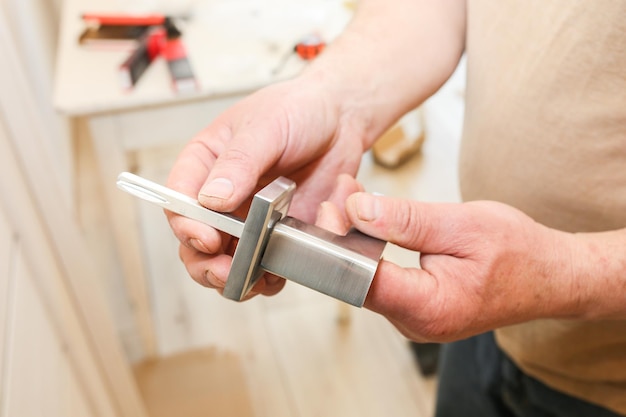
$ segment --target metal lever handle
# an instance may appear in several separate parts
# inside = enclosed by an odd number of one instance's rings
[[[117,183],[117,187],[130,194],[157,205],[167,210],[201,222],[228,234],[240,238],[243,232],[244,222],[240,219],[231,215],[210,210],[200,205],[197,201],[190,197],[131,173],[123,172],[118,176]]]
[[[122,173],[118,178],[117,186],[129,193],[166,209],[207,224],[219,230],[240,238],[223,295],[236,301],[243,299],[265,270],[356,306],[362,307],[386,243],[352,229],[346,236],[340,236],[286,215],[295,187],[294,182],[280,177],[255,195],[245,222],[231,215],[212,211],[201,206],[194,199],[130,173]]]

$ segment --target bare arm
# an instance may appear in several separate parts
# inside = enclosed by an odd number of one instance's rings
[[[466,12],[465,0],[420,1],[408,0],[389,2],[374,0],[361,0],[355,18],[334,44],[311,65],[304,75],[318,81],[323,86],[328,85],[338,98],[346,115],[356,114],[358,118],[367,124],[364,129],[366,145],[370,145],[385,129],[406,112],[414,108],[439,89],[455,69],[465,48]]]
[[[574,251],[572,255],[572,272],[574,285],[571,296],[576,300],[576,309],[574,313],[577,317],[585,319],[626,319],[626,229],[595,233],[584,233],[569,235],[574,243]]]

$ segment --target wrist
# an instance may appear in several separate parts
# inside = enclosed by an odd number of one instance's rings
[[[626,244],[626,229],[595,233],[578,233],[572,235],[572,275],[573,291],[578,297],[576,317],[586,320],[615,319],[626,319]]]
[[[366,78],[360,79],[356,73],[346,73],[342,71],[342,66],[332,62],[332,57],[325,60],[320,57],[305,70],[300,77],[302,82],[306,85],[314,86],[318,94],[323,94],[328,108],[337,116],[340,126],[348,128],[352,132],[358,134],[363,149],[369,148],[374,140],[378,138],[385,128],[385,122],[381,120],[380,114],[376,114],[376,108],[372,102],[373,94],[371,85],[372,81]]]

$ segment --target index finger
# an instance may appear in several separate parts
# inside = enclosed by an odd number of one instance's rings
[[[200,188],[209,174],[212,165],[216,157],[213,151],[202,139],[208,133],[204,131],[186,145],[175,162],[167,180],[167,186],[190,197],[197,199]],[[205,253],[215,253],[221,249],[221,237],[218,231],[209,226],[166,210],[165,212],[171,228],[178,239],[183,245]]]

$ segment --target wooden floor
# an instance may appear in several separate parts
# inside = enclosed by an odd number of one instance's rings
[[[416,367],[407,342],[385,319],[364,309],[349,308],[349,322],[338,320],[343,310],[336,301],[290,282],[279,295],[269,298],[258,297],[246,303],[234,303],[194,283],[187,275],[178,258],[177,245],[161,211],[147,204],[139,203],[146,255],[148,260],[156,331],[161,357],[156,361],[136,363],[136,375],[154,417],[176,416],[309,417],[320,416],[365,417],[369,416],[426,417],[432,413],[436,378],[424,378]],[[426,123],[426,139],[421,152],[399,168],[392,170],[374,164],[370,154],[365,155],[359,177],[369,191],[429,201],[459,201],[456,163],[462,116],[463,75],[461,70],[444,88],[423,107]],[[137,153],[137,173],[158,182],[164,182],[178,148],[161,148]],[[133,360],[132,325],[124,322],[123,302],[116,302],[111,296],[129,356]],[[402,265],[417,265],[417,255],[395,247],[388,247],[384,256]],[[97,220],[93,214],[84,220]]]

